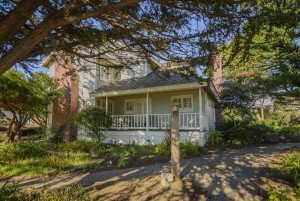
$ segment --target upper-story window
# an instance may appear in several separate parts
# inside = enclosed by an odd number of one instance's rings
[[[106,66],[113,65],[109,62],[104,60],[100,60],[99,63],[99,78],[100,80],[109,82],[111,81],[120,80],[121,76],[120,77],[120,72],[116,69],[112,67],[108,67]]]

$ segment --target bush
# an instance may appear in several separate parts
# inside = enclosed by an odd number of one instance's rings
[[[270,188],[268,192],[269,196],[269,200],[275,201],[280,200],[288,200],[286,201],[295,200],[299,200],[300,198],[300,152],[298,151],[294,151],[294,152],[290,154],[284,159],[283,158],[283,163],[282,165],[285,172],[294,176],[295,186],[295,188],[288,188],[282,184],[278,186],[269,186]]]
[[[282,136],[287,138],[292,137],[297,134],[298,134],[299,130],[298,128],[294,127],[283,127],[281,128],[277,131],[279,136]]]
[[[293,174],[295,177],[299,175],[300,171],[300,152],[296,151],[292,152],[294,153],[288,155],[283,161],[283,170],[284,170],[289,174]]]
[[[93,152],[97,150],[105,150],[106,146],[102,143],[97,142],[85,141],[75,141],[71,142],[63,143],[60,145],[63,149],[64,150],[68,152],[80,152],[89,153]]]
[[[64,138],[64,132],[63,134],[64,128],[66,126],[62,125],[60,126],[53,126],[49,129],[49,133],[50,135],[48,141],[52,143],[58,143],[63,142]]]
[[[187,156],[196,156],[200,154],[201,153],[201,149],[198,145],[191,142],[185,141],[187,142],[184,142],[180,143],[180,153],[182,157]]]
[[[34,190],[28,191],[23,191],[20,189],[18,184],[14,182],[10,183],[6,183],[2,186],[0,188],[0,200],[11,201],[62,201],[71,200],[84,201],[88,201],[92,200],[90,194],[91,193],[85,192],[85,191],[81,186],[74,184],[70,186],[62,187],[57,189],[51,190],[45,188],[41,191]]]
[[[87,132],[87,136],[96,141],[100,142],[104,140],[106,136],[105,135],[105,131],[109,129],[112,123],[112,121],[109,115],[107,115],[105,111],[99,107],[95,106],[90,106],[83,109],[76,114],[74,120],[74,124],[78,127],[83,129]]]
[[[125,145],[112,147],[111,146],[107,153],[108,154],[108,158],[117,163],[117,167],[122,167],[120,168],[126,167],[130,164],[134,164],[135,165],[146,156],[149,156],[155,154],[155,146],[149,145],[140,146],[138,145],[133,144],[129,145]]]
[[[156,154],[166,156],[170,156],[170,146],[163,142],[161,143],[155,147]]]
[[[252,122],[252,123],[245,125],[239,126],[231,130],[231,132],[229,134],[229,140],[231,141],[235,140],[240,142],[240,143],[244,145],[251,144],[260,144],[266,141],[269,135],[270,134],[274,132],[274,130],[269,126],[263,122]]]
[[[48,148],[49,145],[47,143],[35,142],[18,142],[8,146],[3,150],[0,153],[0,164],[7,164],[16,161],[24,159],[35,158],[43,157],[49,155]]]
[[[223,138],[223,134],[219,131],[210,131],[208,134],[208,136],[206,144],[209,146],[219,145],[224,141]]]

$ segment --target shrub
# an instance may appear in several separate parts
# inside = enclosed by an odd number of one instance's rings
[[[283,185],[281,185],[277,187],[271,186],[269,186],[268,194],[269,196],[269,201],[292,201],[294,197],[294,192],[292,190],[282,186]]]
[[[282,165],[285,172],[294,176],[295,183],[295,187],[294,189],[288,188],[282,184],[278,186],[269,186],[270,188],[268,192],[269,196],[269,200],[275,200],[273,201],[282,200],[288,200],[286,201],[295,200],[299,200],[300,198],[300,152],[298,151],[294,151],[294,152],[290,154],[284,159],[283,158],[283,163]]]
[[[64,127],[66,126],[62,125],[59,125],[61,126],[52,126],[48,131],[50,135],[48,139],[49,142],[54,143],[58,143],[63,142],[64,135],[63,130],[64,132]]]
[[[88,153],[95,152],[97,150],[105,150],[105,145],[103,143],[87,141],[72,141],[74,142],[69,142],[63,143],[60,145],[65,151],[70,152],[81,152]]]
[[[300,152],[296,151],[294,151],[294,152],[288,155],[283,161],[283,171],[284,169],[287,173],[292,174],[296,177],[300,172]]]
[[[48,145],[47,143],[37,142],[20,142],[9,145],[1,152],[0,153],[0,164],[5,164],[24,159],[35,158],[43,157],[49,155],[48,149]]]
[[[216,130],[219,131],[227,131],[234,127],[234,123],[231,121],[227,121],[229,120],[222,122],[220,122],[216,123]]]
[[[152,145],[144,145],[142,146],[138,145],[133,144],[129,145],[125,145],[110,147],[108,151],[107,152],[107,159],[108,159],[118,167],[126,167],[130,164],[136,165],[137,163],[138,165],[141,160],[148,158],[146,157],[156,154],[156,147]]]
[[[275,118],[266,119],[265,122],[267,125],[275,129],[278,128],[285,126],[287,126],[287,124],[285,120],[281,117],[275,117],[277,118],[273,117]]]
[[[90,193],[86,192],[85,191],[82,187],[76,184],[74,184],[70,186],[63,187],[56,189],[52,190],[48,189],[45,187],[43,190],[39,191],[35,190],[27,191],[23,191],[20,189],[18,184],[14,182],[10,183],[6,183],[2,186],[0,188],[0,200],[11,201],[25,201],[23,200],[30,201],[62,201],[71,200],[84,201],[88,201],[92,200]]]
[[[253,122],[251,123],[246,125],[242,125],[232,129],[229,135],[229,139],[230,141],[237,140],[243,144],[243,145],[250,144],[259,144],[265,142],[270,133],[272,133],[274,132],[272,128],[263,122]]]
[[[209,146],[220,145],[223,141],[223,134],[219,131],[210,131],[208,134],[208,136],[206,144]]]
[[[297,134],[298,134],[299,130],[297,128],[293,127],[283,127],[281,128],[277,131],[279,136],[282,136],[288,138],[293,136]]]
[[[163,142],[161,143],[155,147],[156,154],[165,156],[169,156],[171,152],[170,151],[170,146]]]
[[[180,152],[181,156],[196,156],[200,154],[201,153],[201,149],[198,145],[191,142],[185,141],[187,142],[184,142],[180,143]]]
[[[87,132],[87,136],[94,140],[98,141],[99,142],[103,141],[105,138],[105,131],[110,128],[112,121],[109,115],[107,115],[105,111],[99,107],[95,106],[90,106],[85,108],[80,111],[75,115],[74,122],[76,126],[83,129]]]

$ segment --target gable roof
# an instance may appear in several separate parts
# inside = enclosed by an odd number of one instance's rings
[[[175,73],[168,76],[165,75],[161,72],[153,72],[144,77],[132,78],[124,80],[117,81],[111,82],[103,83],[103,85],[90,94],[101,93],[116,91],[119,91],[137,89],[149,88],[163,86],[168,86],[181,84],[198,83],[202,82],[207,81],[207,79],[203,79],[192,77],[193,76],[184,77],[179,74]]]

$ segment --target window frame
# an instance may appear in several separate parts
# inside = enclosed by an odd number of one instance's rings
[[[124,109],[124,113],[127,114],[134,114],[134,107],[135,103],[134,105],[134,99],[127,99],[129,100],[125,100]],[[132,103],[132,110],[127,110],[128,108],[127,107],[127,103]]]
[[[179,108],[179,111],[182,112],[193,112],[194,106],[193,94],[189,94],[185,95],[181,95],[175,96],[171,96],[171,105],[172,103],[175,99],[180,99],[181,101],[181,108]],[[183,108],[184,104],[184,101],[182,101],[186,98],[190,98],[191,100],[191,107],[189,108]]]

